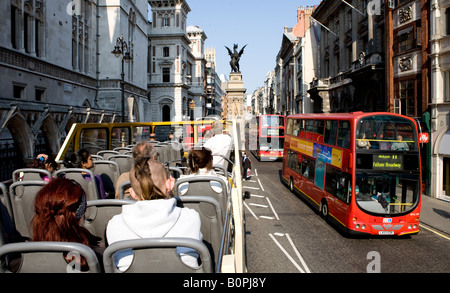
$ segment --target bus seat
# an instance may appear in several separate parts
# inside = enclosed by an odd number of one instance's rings
[[[10,231],[15,230],[13,221],[12,216],[12,210],[8,192],[6,185],[0,182],[0,246],[7,243],[7,232]]]
[[[175,185],[173,190],[174,196],[181,196],[180,188],[182,184],[188,183],[187,190],[182,196],[194,195],[211,196],[217,200],[221,206],[222,212],[226,211],[229,195],[228,183],[222,178],[218,176],[212,175],[194,175],[190,176],[182,177],[176,180]],[[220,192],[216,192],[211,186],[211,183],[216,183],[220,184],[222,190]]]
[[[12,211],[12,216],[16,230],[24,237],[31,238],[32,232],[31,221],[33,218],[35,213],[34,210],[34,200],[37,194],[41,189],[47,182],[40,180],[28,180],[15,182],[9,187],[9,194]]]
[[[32,168],[21,168],[23,169],[18,169],[13,172],[12,176],[13,182],[15,182],[25,180],[43,180],[43,177],[46,176],[50,179],[51,177],[52,179],[52,175],[48,170],[44,169]]]
[[[117,273],[122,272],[114,265],[114,253],[120,250],[129,249],[133,249],[134,257],[131,266],[127,269],[126,273],[213,273],[213,267],[210,254],[205,244],[197,240],[188,238],[142,238],[144,239],[125,240],[116,242],[107,247],[104,252],[103,257],[104,268],[106,273]],[[198,268],[193,268],[184,264],[177,254],[176,247],[185,247],[194,249],[198,252],[201,263]]]
[[[167,148],[167,146],[165,145],[157,144],[156,143],[155,148],[158,154],[158,156],[157,160],[163,164],[168,161]]]
[[[131,184],[130,180],[125,180],[120,184],[118,188],[119,188],[119,199],[126,199],[125,192],[127,189],[131,188]]]
[[[193,209],[199,213],[201,221],[201,230],[203,237],[203,241],[208,248],[212,257],[214,263],[214,267],[217,265],[220,257],[220,249],[222,241],[223,231],[224,227],[223,214],[220,205],[217,200],[209,196],[193,196],[187,196],[177,197],[177,206]]]
[[[124,153],[132,150],[132,148],[128,147],[117,147],[112,150],[115,151],[120,152],[118,153],[122,155],[123,153],[124,155]]]
[[[94,174],[91,170],[87,169],[79,168],[66,168],[64,169],[60,169],[54,172],[55,177],[63,177],[74,180],[80,184],[84,190],[86,194],[87,200],[94,200],[101,199],[97,188],[96,180],[92,180],[88,181],[89,180],[84,179],[83,174],[88,174],[92,178],[94,178]]]
[[[121,154],[117,151],[111,150],[102,150],[97,153],[97,155],[98,155],[102,156],[104,160],[108,160],[109,156],[115,155],[119,155]]]
[[[111,198],[111,195],[115,195],[115,186],[118,179],[120,175],[120,171],[118,163],[113,161],[107,160],[101,160],[97,161],[94,161],[94,167],[91,169],[93,173],[99,175],[103,183],[106,192]]]
[[[122,174],[130,171],[134,164],[134,160],[132,156],[130,155],[126,155],[122,154],[120,155],[114,155],[110,156],[108,160],[115,162],[119,165],[119,170],[120,174]]]
[[[8,265],[8,255],[20,253],[22,257],[20,267],[17,273],[58,273],[81,272],[79,267],[77,271],[77,266],[71,267],[71,263],[68,264],[63,253],[70,253],[77,258],[81,256],[85,258],[89,268],[89,273],[101,273],[101,266],[95,253],[91,248],[80,243],[64,242],[43,242],[37,241],[35,242],[30,242],[10,243],[0,247],[0,273],[12,272]]]
[[[136,202],[133,200],[129,200],[125,199],[121,200],[117,199],[104,199],[102,200],[95,200],[87,201],[87,208],[84,221],[83,226],[87,229],[94,235],[98,237],[102,238],[102,243],[106,245],[107,244],[106,237],[106,228],[109,221],[112,217],[122,212],[122,206],[128,204],[132,204]]]

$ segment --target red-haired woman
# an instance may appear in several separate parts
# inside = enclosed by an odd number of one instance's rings
[[[100,263],[102,260],[102,253],[104,249],[99,243],[101,239],[93,235],[85,228],[80,225],[84,219],[84,215],[86,208],[86,196],[81,186],[74,181],[63,178],[55,178],[43,187],[35,197],[35,215],[32,221],[33,232],[32,241],[46,241],[75,242],[83,244],[92,248],[96,253]],[[81,265],[82,270],[86,268],[86,261],[82,258]],[[73,260],[67,259],[68,263]]]

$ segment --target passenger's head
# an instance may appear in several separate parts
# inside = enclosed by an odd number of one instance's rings
[[[192,173],[197,173],[200,169],[205,168],[209,170],[212,169],[213,165],[213,160],[212,151],[209,149],[202,146],[203,147],[193,147],[189,152],[188,159],[188,163]]]
[[[32,239],[35,241],[55,241],[76,242],[89,245],[89,232],[80,226],[82,220],[86,209],[86,196],[82,187],[74,181],[64,178],[55,178],[45,185],[42,188],[37,194],[35,198],[34,207],[35,215],[32,221],[33,231]]]
[[[150,141],[156,141],[157,140],[157,136],[156,133],[151,133],[149,136]]]
[[[57,169],[58,165],[52,156],[49,156],[45,154],[39,154],[34,160],[31,166],[33,168],[44,169],[49,171],[52,173]]]
[[[142,200],[165,199],[170,197],[170,194],[174,186],[174,178],[168,176],[166,169],[159,161],[148,159],[136,163],[130,172],[131,194],[132,197],[137,200]]]
[[[80,149],[64,159],[64,163],[65,167],[70,168],[80,168],[89,169],[93,167],[93,162],[91,158],[91,154],[85,149]]]
[[[150,158],[156,160],[157,158],[157,153],[156,149],[153,144],[148,142],[149,141],[142,141],[137,144],[137,145],[133,147],[132,151],[132,155],[135,162],[139,162],[144,159]]]
[[[212,124],[212,130],[214,134],[215,135],[222,134],[223,132],[223,125],[221,121],[217,120],[215,120]]]

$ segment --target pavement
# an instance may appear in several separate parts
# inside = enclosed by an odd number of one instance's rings
[[[421,212],[419,221],[424,224],[434,229],[444,233],[450,236],[450,201],[445,200],[431,197],[426,195],[422,195],[422,199]]]

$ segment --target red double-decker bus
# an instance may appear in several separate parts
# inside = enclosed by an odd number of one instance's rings
[[[283,151],[285,135],[285,116],[281,115],[268,115],[261,115],[256,117],[250,122],[249,131],[249,150],[260,160],[267,161],[271,161],[283,158]]]
[[[282,179],[289,187],[291,191],[299,194],[318,210],[323,217],[334,222],[346,232],[351,234],[394,235],[415,234],[419,232],[419,221],[421,202],[421,167],[419,137],[415,121],[411,118],[391,113],[373,113],[353,112],[355,113],[317,114],[301,114],[288,116],[283,161]]]

